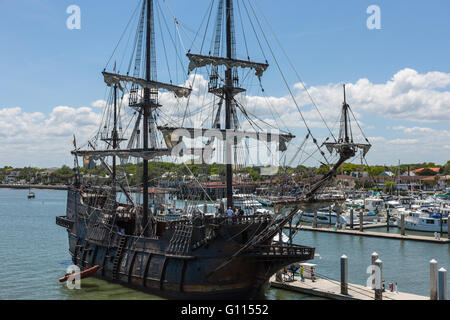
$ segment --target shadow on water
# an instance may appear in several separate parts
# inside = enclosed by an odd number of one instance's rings
[[[69,300],[164,300],[161,298],[131,289],[127,287],[93,278],[81,280],[81,289],[69,289],[66,284],[61,284],[60,289],[60,294]]]

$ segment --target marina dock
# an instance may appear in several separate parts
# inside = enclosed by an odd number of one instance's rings
[[[323,298],[335,300],[375,300],[375,294],[373,289],[360,285],[352,284],[348,284],[348,295],[341,294],[341,285],[339,281],[328,280],[319,278],[314,281],[307,279],[303,282],[298,280],[287,282],[280,282],[276,281],[275,276],[270,279],[271,287],[300,293]],[[382,293],[383,297],[383,300],[431,300],[427,297],[413,294],[398,292],[399,293],[386,291]]]
[[[332,228],[322,228],[320,227],[314,228],[311,226],[301,226],[296,228],[297,230],[318,232],[326,233],[343,234],[347,235],[360,236],[381,238],[399,240],[406,240],[415,241],[436,243],[445,244],[450,244],[450,239],[446,238],[437,239],[433,237],[413,235],[407,235],[403,236],[399,234],[395,234],[380,232],[352,230],[351,229],[339,230]],[[370,227],[375,228],[385,227],[387,224],[380,224]],[[366,225],[363,229],[369,229]],[[285,229],[289,229],[288,225]]]

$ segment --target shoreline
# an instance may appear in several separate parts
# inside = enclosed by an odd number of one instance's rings
[[[47,190],[68,190],[68,186],[64,185],[18,185],[4,184],[0,184],[0,189],[28,189]]]

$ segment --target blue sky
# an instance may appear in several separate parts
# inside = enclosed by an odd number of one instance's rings
[[[284,0],[277,1],[258,0],[259,7],[263,10],[308,87],[319,88],[347,83],[355,84],[361,79],[368,79],[371,84],[385,84],[401,71],[407,69],[415,70],[419,76],[432,72],[440,72],[439,80],[450,73],[450,27],[448,20],[449,0],[414,1],[398,0],[394,1],[360,0],[335,1],[327,0],[312,1]],[[41,122],[52,121],[51,114],[58,105],[72,108],[92,107],[93,102],[104,98],[105,88],[100,74],[112,52],[138,0],[117,1],[97,0],[93,1],[81,0],[0,0],[0,38],[2,43],[0,57],[0,111],[20,107],[21,113],[25,118],[36,113]],[[395,163],[402,157],[402,162],[433,161],[440,163],[450,160],[449,117],[441,116],[442,110],[449,109],[447,94],[443,99],[435,102],[439,107],[434,117],[422,119],[418,115],[427,113],[427,104],[418,107],[411,116],[393,117],[388,113],[376,112],[376,107],[370,105],[358,111],[358,105],[352,105],[360,115],[369,136],[380,142],[378,153],[384,150],[382,138],[387,140],[406,139],[411,147],[401,153],[392,155],[388,153],[372,157],[372,163]],[[63,163],[70,163],[69,157],[32,155],[31,151],[26,156],[14,153],[0,143],[0,165],[26,165],[31,162],[41,166],[57,166]],[[166,0],[184,25],[196,30],[209,2],[197,0],[188,1]],[[287,90],[274,75],[277,69],[272,66],[264,81],[265,87],[270,87],[270,96],[279,97],[287,95]],[[81,8],[82,30],[68,30],[66,26],[67,14],[65,9],[73,3]],[[369,5],[378,5],[381,9],[382,30],[369,30],[365,24],[369,16],[365,11]],[[411,137],[414,132],[443,137],[441,152],[437,146],[422,154],[419,141],[425,141],[423,136]],[[432,88],[436,93],[447,93],[449,86],[440,84]],[[294,85],[298,80],[290,78],[290,84]],[[13,143],[13,139],[8,136],[8,141]],[[60,135],[71,136],[67,132]]]

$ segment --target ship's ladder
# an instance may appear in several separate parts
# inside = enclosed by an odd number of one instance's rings
[[[117,206],[115,198],[111,193],[107,198],[101,212],[94,217],[93,216],[94,220],[90,221],[88,233],[88,238],[93,240],[102,241],[106,240],[106,234],[108,230],[111,231],[111,227],[114,223],[116,215],[116,206]]]
[[[193,230],[193,226],[190,224],[181,224],[183,225],[178,225],[170,242],[168,252],[176,254],[183,254],[187,253],[190,247],[192,236]]]
[[[107,231],[110,230],[110,227],[115,217],[116,203],[112,196],[109,195],[100,213],[94,212],[89,218],[87,234],[88,239],[99,241],[105,240]]]
[[[114,257],[113,264],[113,269],[112,274],[113,280],[117,280],[118,276],[119,268],[122,258],[123,252],[123,250],[126,244],[127,240],[127,236],[123,235],[122,235],[119,241],[119,244],[116,253]]]

